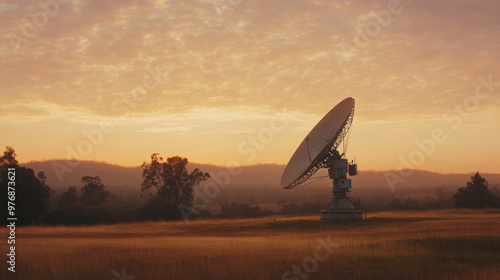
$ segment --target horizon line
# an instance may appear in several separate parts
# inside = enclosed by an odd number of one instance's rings
[[[56,158],[52,159],[38,160],[33,160],[25,162],[19,162],[18,165],[26,165],[32,163],[41,163],[53,161],[77,161],[82,162],[103,164],[126,168],[140,168],[142,164],[140,165],[125,165],[117,163],[109,162],[102,160],[89,160],[67,159],[61,159]],[[416,168],[412,169],[408,168],[406,169],[390,169],[386,170],[366,169],[360,169],[360,171],[371,172],[397,172],[403,170],[410,170],[426,172],[437,174],[445,175],[462,174],[474,174],[478,172],[482,174],[496,174],[500,175],[500,172],[497,173],[493,172],[482,172],[478,171],[460,172],[444,172],[434,171],[423,169],[418,169]],[[225,165],[221,165],[213,163],[190,162],[187,164],[200,165],[205,165],[223,168],[246,167],[250,167],[268,165],[281,166],[285,167],[287,164],[273,163],[260,163],[244,165],[233,166]]]

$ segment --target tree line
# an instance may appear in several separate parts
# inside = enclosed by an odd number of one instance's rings
[[[71,186],[59,196],[58,200],[50,203],[51,189],[46,183],[47,178],[42,170],[36,174],[32,169],[20,166],[17,160],[15,150],[11,147],[7,147],[0,159],[0,185],[4,191],[0,195],[1,218],[5,220],[8,214],[7,207],[7,194],[8,168],[14,168],[16,173],[15,180],[15,209],[19,224],[94,224],[150,220],[168,220],[183,219],[179,206],[183,205],[192,206],[194,189],[200,183],[209,179],[210,175],[197,169],[189,172],[186,167],[189,160],[178,156],[170,157],[165,160],[157,153],[151,155],[150,161],[142,164],[143,171],[141,188],[141,197],[146,198],[144,203],[137,204],[131,203],[116,195],[109,192],[99,176],[85,176],[81,178],[81,187]],[[260,206],[254,206],[244,203],[238,204],[229,202],[229,196],[225,189],[221,189],[219,194],[212,202],[220,206],[221,212],[215,216],[207,210],[200,211],[194,218],[203,218],[220,217],[224,218],[255,217],[279,214],[308,214],[319,213],[326,205],[307,203],[300,205],[294,203],[284,204],[280,212],[270,211],[261,211]],[[500,199],[489,190],[487,181],[477,172],[464,187],[459,188],[454,196],[456,208],[471,208],[500,207]],[[418,202],[410,198],[405,201],[394,200],[387,208],[394,210],[417,209]]]

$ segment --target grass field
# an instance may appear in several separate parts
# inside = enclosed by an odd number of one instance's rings
[[[149,279],[295,279],[361,279],[431,279],[446,280],[479,279],[500,279],[500,210],[440,210],[436,211],[381,212],[368,214],[368,219],[361,222],[333,223],[318,221],[319,215],[307,216],[277,216],[253,219],[225,220],[207,220],[188,222],[150,222],[96,226],[70,227],[26,227],[17,229],[16,256],[16,274],[8,272],[5,261],[1,279],[114,279],[133,279],[122,276],[122,268],[136,280]],[[339,246],[321,246],[318,238],[327,243],[328,238]],[[6,261],[7,245],[3,237],[2,254]],[[300,272],[294,274],[292,266],[299,266]],[[119,277],[113,276],[112,269],[116,272]],[[0,233],[7,234],[7,230],[3,229]]]

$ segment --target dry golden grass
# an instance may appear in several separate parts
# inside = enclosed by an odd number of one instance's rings
[[[318,221],[319,215],[307,216],[278,216],[254,219],[194,221],[190,223],[180,222],[150,222],[96,226],[68,227],[26,227],[17,229],[17,260],[15,277],[4,268],[2,279],[112,279],[111,269],[120,272],[124,266],[128,275],[134,275],[138,279],[281,279],[284,272],[291,269],[293,265],[301,266],[304,259],[313,256],[314,249],[318,246],[317,238],[327,239],[330,234],[333,242],[340,244],[326,260],[318,263],[318,268],[308,275],[309,279],[434,279],[438,280],[487,279],[500,279],[500,210],[441,210],[439,211],[369,213],[367,220],[353,223],[331,223]]]

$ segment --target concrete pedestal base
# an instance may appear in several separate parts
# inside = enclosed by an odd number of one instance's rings
[[[321,220],[346,221],[351,221],[362,220],[362,211],[356,208],[350,198],[345,196],[345,194],[341,196],[334,197],[334,198],[329,206],[325,209],[321,211]]]

